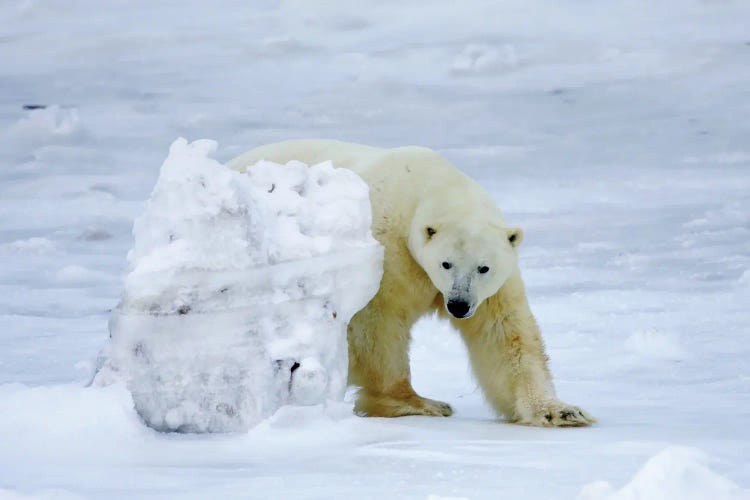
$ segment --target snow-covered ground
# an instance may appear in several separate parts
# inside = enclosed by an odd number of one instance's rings
[[[499,2],[275,1],[175,2],[68,0],[0,0],[0,497],[387,498],[522,498],[526,499],[749,498],[750,475],[750,4],[742,0],[630,0],[595,2],[564,0],[510,0]],[[177,137],[217,139],[222,161],[261,143],[296,137],[326,137],[383,145],[421,144],[438,149],[491,191],[512,222],[527,231],[520,256],[530,299],[545,334],[560,396],[599,417],[597,426],[583,429],[538,429],[498,423],[471,378],[463,345],[447,324],[427,318],[414,329],[413,384],[423,395],[451,402],[457,413],[451,418],[360,419],[351,415],[351,404],[284,409],[246,434],[201,436],[154,433],[138,421],[129,394],[121,387],[83,389],[98,350],[106,343],[109,311],[119,302],[133,219],[141,212],[171,142]]]

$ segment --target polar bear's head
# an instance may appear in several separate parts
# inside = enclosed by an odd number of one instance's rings
[[[479,221],[475,218],[457,220],[452,217],[448,220],[436,220],[429,222],[414,220],[409,237],[409,248],[415,259],[427,274],[434,285],[442,294],[447,311],[455,318],[462,319],[471,317],[483,301],[497,292],[517,268],[517,248],[523,237],[521,228],[511,228]]]

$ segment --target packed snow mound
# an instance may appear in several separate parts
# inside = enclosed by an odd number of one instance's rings
[[[718,474],[707,467],[708,457],[699,450],[687,447],[673,446],[662,451],[648,460],[629,483],[616,492],[607,481],[598,481],[585,486],[577,499],[582,500],[658,500],[669,499],[692,500],[738,500],[750,498],[750,491],[744,490],[730,480]]]
[[[110,320],[110,343],[103,353],[94,383],[101,385],[124,379],[133,395],[137,411],[148,425],[164,431],[220,432],[245,430],[287,403],[308,405],[343,398],[348,367],[346,324],[376,293],[382,273],[383,249],[372,236],[368,185],[351,171],[335,168],[328,162],[310,166],[295,161],[282,165],[262,161],[244,173],[235,172],[210,157],[218,145],[213,141],[203,140],[190,143],[180,138],[172,144],[144,213],[134,222],[134,248],[128,253],[129,271],[125,279],[125,294]]]

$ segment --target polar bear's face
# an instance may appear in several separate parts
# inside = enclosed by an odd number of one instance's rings
[[[493,226],[476,228],[469,225],[457,228],[453,224],[449,229],[436,224],[423,227],[419,244],[411,240],[410,245],[415,258],[425,271],[434,285],[442,293],[447,311],[455,318],[462,319],[471,317],[482,302],[487,298],[495,294],[516,269],[517,265],[516,247],[520,244],[523,234],[521,228],[505,228]]]

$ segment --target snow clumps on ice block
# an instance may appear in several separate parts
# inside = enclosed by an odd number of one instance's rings
[[[132,393],[137,411],[148,425],[161,431],[222,432],[246,430],[285,404],[314,404],[343,397],[348,369],[346,323],[376,294],[382,273],[383,248],[370,235],[371,215],[367,184],[351,171],[335,168],[328,162],[310,166],[295,161],[283,166],[263,161],[249,168],[247,174],[236,172],[208,157],[216,148],[215,141],[174,141],[144,213],[134,222],[134,247],[128,255],[129,271],[125,279],[125,294],[110,319],[110,343],[104,350],[94,384],[105,384],[124,379]]]

